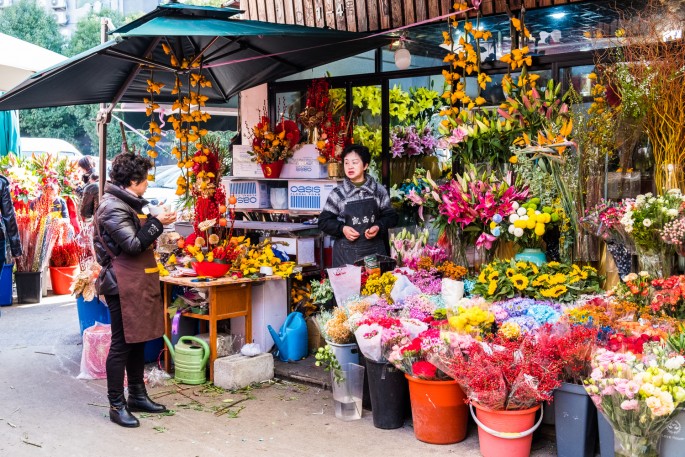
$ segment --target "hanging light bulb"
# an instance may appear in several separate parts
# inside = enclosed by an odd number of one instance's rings
[[[404,70],[408,68],[411,64],[411,54],[409,50],[405,46],[405,39],[403,35],[400,40],[399,48],[395,51],[394,56],[395,64],[399,70]]]

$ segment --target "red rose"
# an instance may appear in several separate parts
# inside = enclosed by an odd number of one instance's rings
[[[426,361],[417,361],[412,364],[412,371],[414,376],[418,377],[422,379],[435,379],[437,372],[437,368],[432,364]]]

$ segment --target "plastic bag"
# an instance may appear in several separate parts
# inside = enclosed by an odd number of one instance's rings
[[[391,293],[391,297],[396,304],[402,301],[406,298],[414,295],[421,294],[421,291],[416,285],[412,284],[408,277],[403,275],[396,275],[397,279],[393,286]]]
[[[358,327],[354,333],[359,349],[367,359],[379,362],[383,360],[381,340],[383,328],[374,322],[373,324],[364,324]]]
[[[361,288],[361,274],[362,268],[355,266],[346,266],[344,267],[328,269],[328,275],[334,294],[337,303],[341,304],[346,302],[348,298],[360,294]]]
[[[246,344],[241,348],[240,353],[245,356],[250,357],[252,357],[261,354],[262,352],[260,345],[257,343],[248,343],[250,344]]]
[[[146,372],[145,376],[147,381],[147,386],[152,388],[153,387],[161,387],[166,385],[166,381],[171,379],[171,376],[165,371],[157,367],[153,367],[153,368]]]
[[[444,301],[448,307],[456,304],[463,298],[464,294],[464,282],[455,280],[448,278],[442,278],[442,287],[441,294]]]
[[[111,326],[108,324],[102,324],[97,322],[92,326],[84,330],[83,338],[83,348],[80,373],[76,379],[106,379],[106,360],[108,355],[111,342]]]

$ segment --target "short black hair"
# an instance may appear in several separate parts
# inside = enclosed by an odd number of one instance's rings
[[[123,187],[128,187],[133,183],[137,184],[147,179],[149,170],[153,167],[152,161],[140,155],[133,153],[121,153],[115,157],[112,163],[112,168],[110,174],[110,178],[113,183]]]
[[[96,173],[92,173],[89,177],[89,181],[94,182],[99,180],[99,175]]]
[[[345,157],[349,154],[353,152],[357,153],[360,157],[364,165],[370,164],[371,159],[371,155],[369,149],[362,145],[356,144],[352,144],[345,147],[341,155],[341,161],[345,162],[344,161]]]

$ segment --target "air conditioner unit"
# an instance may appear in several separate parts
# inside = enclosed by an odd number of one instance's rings
[[[67,1],[65,0],[51,0],[51,7],[54,9],[66,9],[67,7]]]
[[[3,8],[11,6],[13,4],[13,0],[0,0],[0,8]]]
[[[68,24],[69,20],[69,18],[66,12],[62,11],[56,11],[54,14],[55,19],[58,25],[63,26]]]

